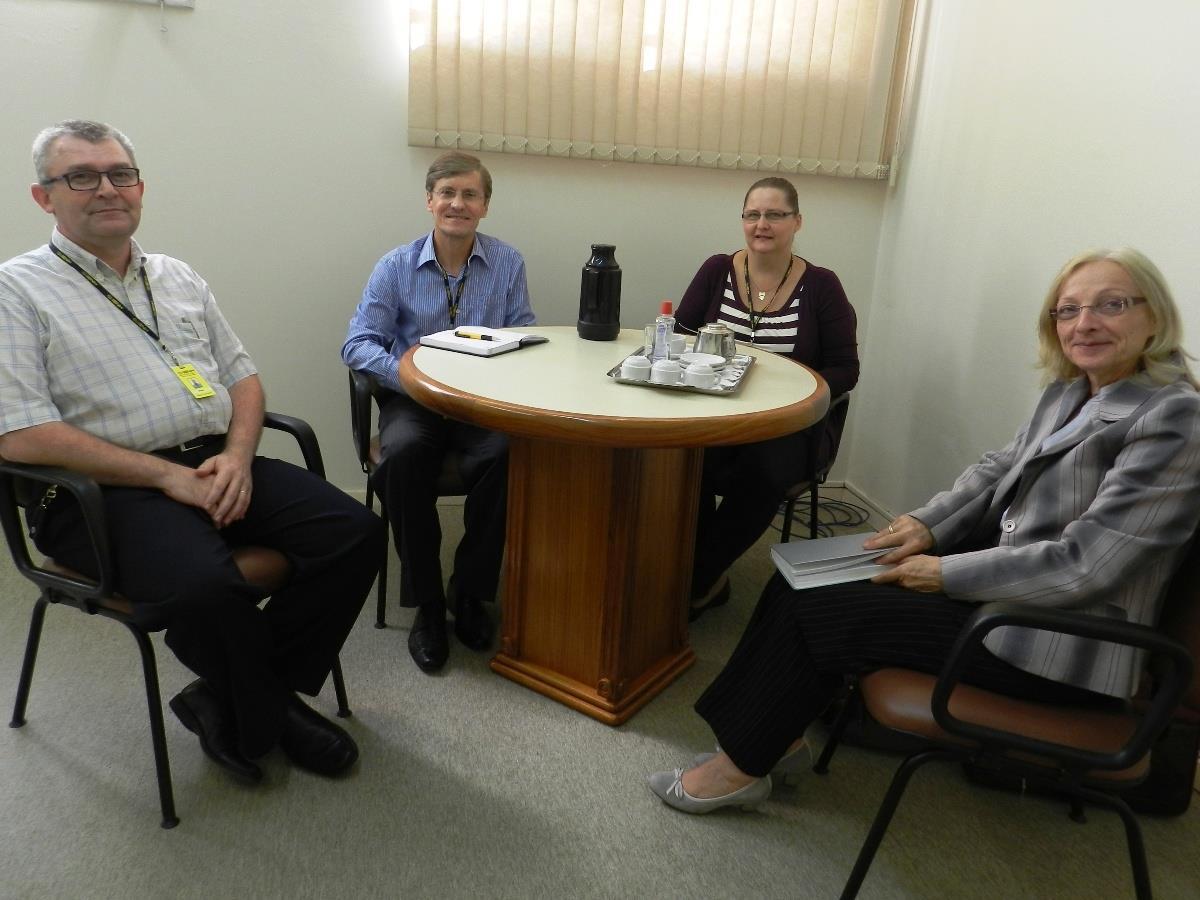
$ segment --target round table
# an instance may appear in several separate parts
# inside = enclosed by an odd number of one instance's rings
[[[622,330],[615,342],[582,341],[573,327],[529,327],[518,330],[547,336],[550,342],[488,358],[417,346],[405,353],[399,367],[400,380],[414,400],[445,415],[510,434],[507,534],[500,651],[490,664],[495,671],[611,725],[622,723],[695,661],[687,639],[687,611],[703,446],[758,441],[800,430],[821,419],[829,403],[828,387],[819,375],[785,357],[738,345],[757,358],[736,395],[720,396],[621,384],[605,374],[642,344],[641,330]]]

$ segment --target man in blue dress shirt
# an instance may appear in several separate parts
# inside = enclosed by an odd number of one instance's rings
[[[398,380],[398,359],[423,336],[458,326],[511,327],[533,323],[523,258],[515,248],[476,230],[488,211],[492,190],[491,175],[476,156],[452,151],[434,160],[426,175],[426,204],[433,217],[433,231],[384,255],[374,269],[350,324],[341,357],[350,368],[371,375],[383,389],[379,415],[382,462],[374,477],[391,522],[405,579],[419,607],[408,638],[409,652],[423,672],[438,671],[447,661],[446,599],[440,563],[441,532],[436,506],[436,485],[446,451],[459,451],[462,477],[468,489],[464,511],[465,533],[455,553],[452,598],[456,637],[469,648],[482,651],[490,646],[495,627],[481,603],[494,600],[503,552],[507,479],[507,440],[504,435],[450,419],[426,409],[407,396]]]

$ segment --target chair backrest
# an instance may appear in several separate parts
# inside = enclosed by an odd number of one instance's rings
[[[352,438],[356,455],[362,469],[367,473],[370,457],[370,448],[372,437],[372,388],[370,376],[349,368],[348,374],[350,397]]]
[[[1186,647],[1200,670],[1200,537],[1195,537],[1185,553],[1183,560],[1169,584],[1160,619],[1160,630]],[[1196,716],[1200,716],[1200,677],[1194,677],[1181,705]]]
[[[814,429],[813,439],[808,449],[808,456],[813,474],[813,480],[824,482],[826,476],[835,461],[848,412],[849,392],[833,397],[822,421],[823,425],[820,429]]]

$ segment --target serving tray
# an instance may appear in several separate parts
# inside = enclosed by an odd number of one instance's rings
[[[755,361],[754,357],[747,355],[736,355],[718,371],[720,377],[717,385],[711,388],[691,385],[682,381],[671,383],[662,383],[624,378],[621,374],[622,363],[631,356],[645,356],[646,347],[641,348],[624,358],[606,374],[618,383],[635,386],[676,391],[682,391],[721,396],[733,395],[740,389]]]

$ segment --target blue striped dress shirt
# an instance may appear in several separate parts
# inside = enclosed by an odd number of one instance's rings
[[[341,352],[344,363],[354,370],[368,373],[390,388],[401,392],[396,364],[405,351],[425,335],[451,328],[446,284],[435,256],[432,232],[391,251],[376,265],[353,317]],[[461,280],[466,277],[454,326],[514,327],[532,324],[535,318],[530,305],[523,257],[516,249],[491,236],[478,233],[467,264],[457,276],[449,277],[449,293],[457,298]]]

